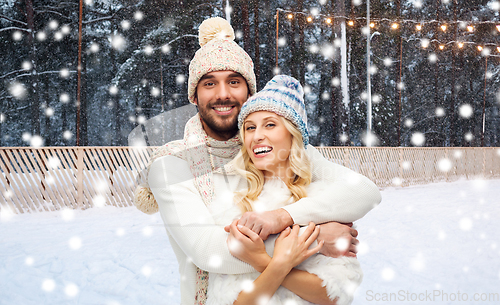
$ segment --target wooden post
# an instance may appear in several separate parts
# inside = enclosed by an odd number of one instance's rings
[[[76,166],[77,166],[76,170],[77,174],[77,201],[76,203],[77,207],[83,208],[84,206],[83,202],[84,198],[83,193],[84,168],[84,160],[83,162],[84,154],[84,148],[82,147],[77,147],[77,162]]]

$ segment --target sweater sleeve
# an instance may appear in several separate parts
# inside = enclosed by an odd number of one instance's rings
[[[292,204],[283,207],[290,215],[293,219],[294,223],[304,225],[311,221],[318,223],[323,223],[331,221],[336,221],[345,223],[352,222],[361,218],[373,208],[381,202],[381,196],[378,187],[368,178],[345,167],[326,160],[313,146],[309,145],[306,150],[311,161],[312,167],[312,181],[324,181],[328,183],[328,187],[321,191],[304,198]]]
[[[221,226],[217,225],[194,185],[193,178],[188,165],[184,160],[171,156],[166,156],[156,159],[151,167],[148,178],[149,185],[159,206],[159,211],[168,232],[189,259],[201,269],[206,271],[227,274],[236,274],[247,273],[255,271],[251,266],[232,256],[227,247],[226,241],[228,235]]]

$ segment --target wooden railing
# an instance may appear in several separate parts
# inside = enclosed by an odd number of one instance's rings
[[[132,194],[140,175],[147,163],[149,156],[155,147],[142,148],[128,147],[51,147],[39,148],[11,147],[0,149],[0,209],[8,209],[15,213],[21,213],[35,211],[51,211],[66,208],[80,208],[84,209],[96,206],[111,205],[120,207],[132,205]],[[453,181],[463,177],[467,179],[480,178],[485,179],[500,178],[500,148],[372,148],[350,147],[319,147],[318,149],[324,156],[332,161],[350,168],[368,177],[380,187],[395,186],[404,186],[442,181]]]

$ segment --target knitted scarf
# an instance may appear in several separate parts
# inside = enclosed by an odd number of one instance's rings
[[[153,154],[148,164],[148,172],[151,165],[157,158],[168,155],[174,155],[188,162],[190,170],[194,177],[194,183],[206,206],[209,207],[214,196],[213,175],[214,171],[224,171],[224,166],[236,156],[240,149],[241,143],[238,136],[233,137],[227,141],[218,141],[212,138],[208,137],[202,126],[198,113],[189,120],[186,124],[183,140],[170,142],[156,150]],[[197,268],[196,288],[195,305],[203,305],[206,303],[208,283],[208,272]],[[148,196],[153,196],[152,193]]]

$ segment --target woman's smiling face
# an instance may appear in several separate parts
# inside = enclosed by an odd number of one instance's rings
[[[288,166],[288,160],[290,153],[292,142],[292,136],[284,124],[281,117],[273,112],[265,111],[256,111],[247,116],[243,125],[244,131],[244,145],[253,163],[259,170],[263,171],[265,177],[276,176],[282,178],[286,178],[286,174]]]

